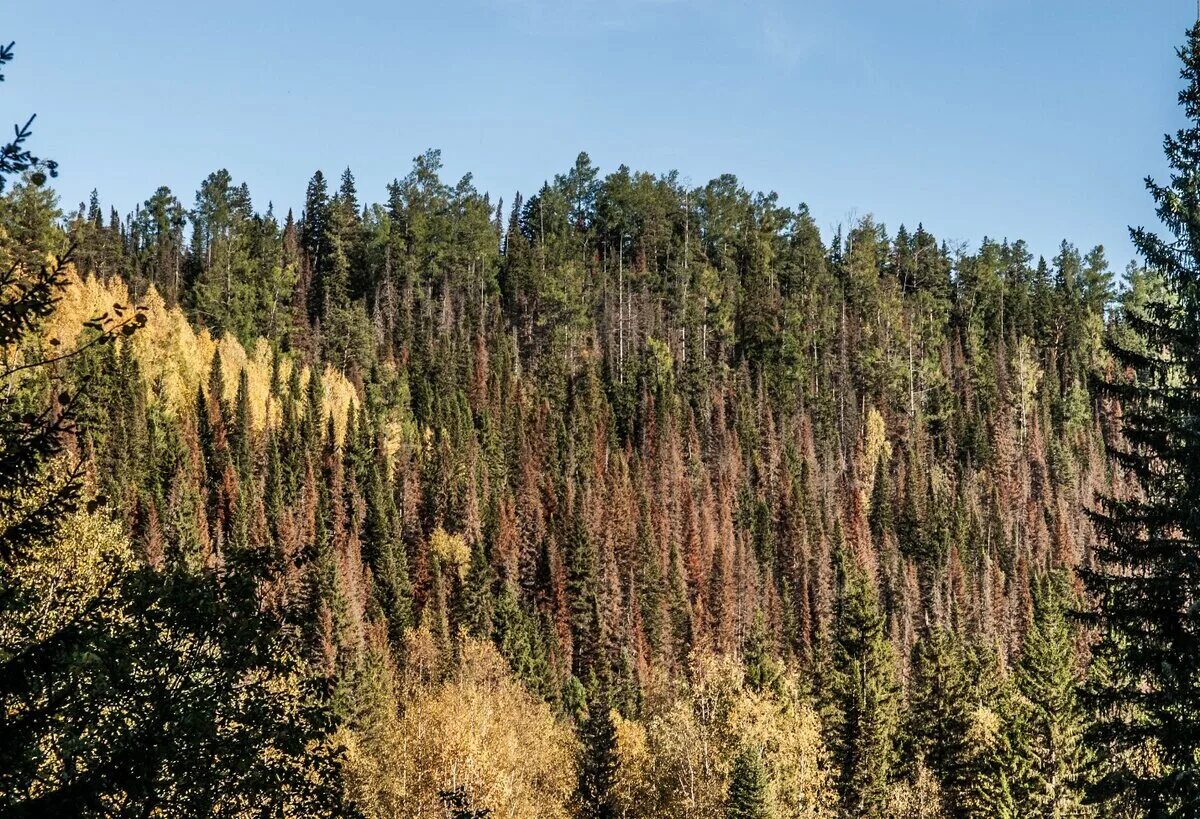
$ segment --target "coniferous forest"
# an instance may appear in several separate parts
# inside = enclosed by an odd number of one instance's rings
[[[807,209],[722,176],[696,188],[673,173],[597,169],[586,153],[551,179],[502,201],[442,175],[439,151],[422,153],[381,192],[360,191],[351,170],[311,176],[302,210],[276,212],[223,169],[189,192],[157,188],[131,213],[58,199],[55,162],[38,156],[32,121],[0,153],[0,806],[3,816],[524,817],[1200,817],[1200,264],[1200,24],[1181,47],[1184,128],[1164,141],[1171,176],[1148,184],[1161,224],[1132,232],[1143,263],[1114,272],[1102,249],[1063,244],[1047,259],[1016,239],[979,238],[969,250],[917,225],[883,225],[869,217],[822,232]],[[12,45],[0,51],[5,81],[28,82]]]

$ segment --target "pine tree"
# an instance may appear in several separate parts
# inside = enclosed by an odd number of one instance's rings
[[[238,384],[233,409],[232,423],[229,429],[230,448],[234,466],[242,483],[249,483],[252,478],[253,468],[252,443],[253,429],[250,406],[248,373],[243,368],[238,374]]]
[[[1061,819],[1094,815],[1084,803],[1083,790],[1092,758],[1084,744],[1085,716],[1077,697],[1078,681],[1075,635],[1067,618],[1072,600],[1065,572],[1054,572],[1034,579],[1033,618],[1024,639],[1016,672],[1005,679],[990,710],[996,723],[982,747],[970,748],[972,776],[971,788],[959,791],[966,816],[1034,816]]]
[[[972,686],[961,647],[954,636],[940,629],[933,629],[914,646],[905,731],[910,764],[922,761],[939,780],[952,816],[963,816],[958,804],[971,779],[973,750],[970,745],[969,732],[972,726],[974,706]]]
[[[575,799],[577,819],[615,819],[619,814],[615,793],[618,764],[616,744],[616,730],[611,711],[603,696],[599,696],[589,705],[587,717],[580,728],[580,738],[582,746]]]
[[[588,536],[581,511],[576,507],[570,515],[565,550],[567,579],[566,592],[570,608],[570,627],[573,649],[572,666],[575,674],[581,677],[596,672],[598,647],[600,636],[594,629],[593,613],[595,608],[595,557],[593,547]]]
[[[1168,185],[1146,180],[1168,239],[1141,227],[1130,232],[1136,247],[1165,282],[1168,298],[1124,319],[1139,343],[1109,342],[1118,364],[1136,373],[1136,379],[1110,381],[1103,386],[1123,407],[1123,441],[1114,445],[1113,454],[1137,481],[1141,491],[1134,497],[1106,496],[1096,517],[1103,544],[1097,551],[1099,567],[1082,573],[1096,604],[1091,619],[1103,634],[1095,655],[1112,671],[1089,692],[1099,715],[1093,740],[1114,764],[1093,790],[1097,799],[1123,795],[1149,816],[1200,814],[1200,634],[1200,568],[1195,559],[1200,523],[1194,512],[1200,505],[1200,439],[1195,438],[1193,419],[1200,414],[1200,153],[1200,21],[1179,53],[1185,87],[1178,95],[1189,125],[1163,140],[1172,171]],[[1155,764],[1131,766],[1127,752],[1136,748],[1154,755]]]
[[[1035,584],[1033,621],[1026,635],[1016,676],[1016,687],[1021,699],[1021,714],[1013,717],[1021,722],[1022,750],[1026,757],[1027,781],[1022,783],[1018,803],[1027,814],[1059,819],[1086,815],[1082,805],[1082,785],[1090,756],[1084,744],[1085,721],[1076,693],[1078,682],[1075,638],[1067,619],[1071,601],[1065,575],[1057,572],[1038,579]]]
[[[325,240],[328,227],[329,208],[328,187],[323,171],[317,170],[309,182],[306,193],[305,209],[302,215],[301,238],[301,246],[310,269],[314,273],[324,270],[324,258],[327,251]],[[316,303],[319,309],[320,299]]]
[[[975,749],[969,790],[960,794],[960,800],[956,808],[960,815],[977,819],[1020,819],[1024,815],[1017,802],[1027,773],[1022,764],[1028,759],[1020,743],[1024,737],[1019,710],[1014,707],[1012,693],[1006,690],[998,700],[1003,707],[1003,717],[996,715],[997,719],[1005,720],[986,737],[986,746]]]
[[[770,815],[767,802],[767,775],[762,762],[761,754],[757,749],[743,745],[734,760],[730,776],[726,815],[727,819],[767,819]]]
[[[488,638],[492,632],[494,603],[493,592],[494,573],[485,553],[482,541],[477,539],[472,547],[471,560],[464,583],[462,613],[460,620],[472,636],[482,640]]]
[[[743,649],[743,653],[747,685],[756,691],[778,692],[783,679],[784,669],[772,654],[770,642],[762,612],[758,611],[755,616]]]
[[[186,213],[182,205],[166,186],[157,189],[153,196],[145,202],[138,216],[137,247],[137,265],[141,272],[141,278],[147,284],[153,284],[170,305],[178,302],[181,294],[184,252],[183,231],[186,220]]]
[[[872,817],[881,815],[894,772],[896,730],[898,718],[894,660],[885,632],[885,620],[879,609],[877,594],[869,577],[852,559],[842,555],[839,570],[839,589],[832,630],[827,677],[822,692],[827,704],[830,743],[839,774],[838,787],[843,810],[850,816]]]

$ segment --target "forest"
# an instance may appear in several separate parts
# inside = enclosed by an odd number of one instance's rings
[[[1185,128],[1165,139],[1171,178],[1147,184],[1163,224],[1133,232],[1144,261],[1115,273],[1101,248],[1062,243],[1048,259],[1013,237],[952,244],[921,224],[888,226],[868,217],[822,232],[810,211],[722,175],[696,188],[672,172],[602,171],[582,152],[571,167],[505,202],[443,175],[439,151],[425,151],[372,202],[350,172],[311,175],[302,209],[278,214],[224,169],[207,175],[192,194],[160,187],[125,216],[101,200],[62,204],[52,186],[60,167],[30,152],[31,119],[0,156],[0,816],[526,817],[726,817],[730,819],[1200,816],[1200,443],[1193,420],[1200,411],[1200,24],[1181,47]]]

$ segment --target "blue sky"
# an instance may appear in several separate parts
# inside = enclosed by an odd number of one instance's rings
[[[334,176],[349,164],[364,200],[382,200],[386,182],[407,172],[413,156],[429,147],[441,147],[449,181],[471,170],[479,187],[509,201],[514,190],[531,191],[586,149],[605,173],[621,163],[657,172],[675,169],[696,185],[730,171],[751,188],[776,190],[785,204],[808,202],[823,231],[870,212],[890,227],[922,222],[939,237],[976,246],[983,235],[1027,239],[1035,253],[1052,255],[1063,237],[1085,248],[1103,242],[1116,270],[1133,257],[1125,226],[1154,221],[1141,178],[1164,173],[1161,134],[1180,125],[1176,48],[1197,11],[1190,0],[792,0],[443,0],[432,3],[268,1],[69,0],[39,3],[0,34],[18,45],[0,93],[0,121],[38,112],[35,148],[61,162],[59,187],[65,207],[83,200],[93,187],[124,214],[165,183],[189,206],[201,178],[221,166],[249,184],[257,206],[301,207],[306,180],[317,167]]]

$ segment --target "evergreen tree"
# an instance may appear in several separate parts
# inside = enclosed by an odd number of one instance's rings
[[[784,671],[781,664],[773,655],[763,616],[761,611],[756,613],[748,636],[743,651],[747,685],[757,691],[778,692],[778,688],[783,679]]]
[[[164,186],[156,190],[152,197],[146,200],[138,214],[136,251],[136,263],[145,284],[153,284],[170,304],[177,303],[182,295],[184,252],[183,230],[186,220],[186,211],[170,189]]]
[[[618,769],[618,760],[616,750],[616,732],[611,710],[601,695],[592,701],[588,709],[588,715],[580,729],[580,738],[582,746],[576,791],[576,816],[580,819],[615,819],[619,814],[615,792]]]
[[[972,775],[968,790],[960,795],[960,801],[956,808],[960,814],[975,819],[1021,819],[1024,815],[1019,801],[1023,795],[1024,783],[1028,781],[1028,772],[1025,766],[1029,759],[1024,743],[1026,736],[1022,720],[1023,714],[1009,683],[1000,693],[997,699],[999,713],[992,715],[996,723],[985,738],[986,745],[975,748]]]
[[[1104,810],[1189,815],[1193,595],[1191,434],[1194,340],[1191,226],[1199,136],[1176,138],[1176,180],[1156,194],[1179,238],[1132,275],[1112,336],[1117,366],[1098,349],[1112,284],[1102,249],[1083,255],[1070,243],[1036,268],[1024,244],[989,240],[954,255],[922,227],[895,234],[864,218],[825,245],[806,205],[793,210],[725,175],[690,191],[674,173],[598,172],[586,154],[514,208],[506,235],[470,178],[444,183],[438,151],[422,153],[380,206],[360,201],[353,175],[312,177],[300,221],[253,211],[248,189],[220,170],[200,183],[186,246],[181,205],[162,187],[125,221],[91,198],[62,229],[55,195],[30,174],[0,197],[0,294],[4,386],[0,464],[0,809],[77,814],[79,798],[135,812],[317,814],[334,812],[340,774],[327,735],[336,720],[355,778],[389,780],[368,810],[403,813],[410,783],[436,781],[415,809],[436,814],[439,786],[447,812],[500,811],[501,794],[459,776],[485,767],[428,753],[415,777],[389,773],[412,746],[396,725],[458,685],[489,699],[510,670],[448,661],[498,651],[534,699],[504,714],[520,732],[526,706],[581,722],[579,769],[566,766],[569,741],[555,742],[557,797],[584,815],[760,814],[830,807],[835,784],[843,815],[1053,816],[1080,813],[1079,782],[1097,776]],[[1089,559],[1090,532],[1076,498],[1107,483],[1119,497],[1103,510],[1108,561],[1090,578],[1107,638],[1089,671],[1103,716],[1099,757],[1083,752],[1075,680],[1091,637],[1068,627],[1069,593],[1037,568]],[[124,548],[94,608],[58,640],[68,604],[23,584],[29,567],[67,570],[80,561],[26,558],[56,543],[61,524],[106,520],[111,542]],[[78,305],[105,293],[162,291],[168,309],[154,302],[150,344],[109,341],[135,310],[123,305],[66,339],[34,332],[58,291],[37,273],[70,235],[89,283],[72,288],[45,328],[71,332]],[[631,764],[615,797],[615,731],[597,701],[630,717]],[[1124,419],[1137,488],[1099,454],[1104,438]],[[1136,378],[1108,386],[1119,402],[1090,400],[1082,378],[1097,367]],[[77,515],[83,484],[110,497],[103,514]],[[821,719],[804,702],[811,682]],[[40,611],[45,630],[22,630]]]
[[[463,612],[461,620],[473,637],[485,639],[491,635],[493,628],[493,611],[494,607],[492,590],[494,578],[493,571],[485,553],[482,541],[476,540],[472,547],[471,560],[464,583],[463,596]]]
[[[1103,635],[1095,656],[1112,671],[1089,692],[1099,715],[1093,740],[1114,765],[1093,791],[1097,799],[1123,795],[1148,816],[1200,814],[1200,606],[1200,569],[1193,554],[1200,539],[1200,473],[1200,442],[1193,431],[1193,420],[1200,412],[1200,59],[1200,23],[1196,23],[1179,53],[1185,86],[1178,96],[1189,124],[1163,140],[1172,171],[1168,185],[1146,181],[1168,235],[1165,239],[1142,227],[1132,231],[1133,240],[1149,266],[1162,275],[1168,298],[1125,316],[1125,325],[1141,343],[1128,344],[1116,337],[1109,345],[1119,365],[1136,373],[1136,379],[1111,381],[1103,386],[1123,405],[1123,442],[1114,445],[1113,454],[1141,486],[1135,497],[1110,495],[1104,499],[1096,521],[1104,542],[1097,551],[1099,567],[1082,573],[1096,604],[1091,618]],[[1131,748],[1153,756],[1153,764],[1129,765]]]
[[[64,284],[63,257],[31,266],[20,233],[0,228],[0,378],[14,387],[0,395],[0,697],[0,810],[5,816],[293,815],[331,816],[344,814],[336,760],[329,743],[327,713],[307,702],[295,683],[301,672],[284,630],[260,605],[255,591],[262,576],[243,570],[221,577],[177,561],[162,571],[121,549],[123,534],[94,513],[104,500],[95,497],[80,515],[83,463],[66,448],[75,396],[69,389],[49,400],[44,387],[62,388],[50,366],[130,335],[146,323],[145,314],[120,305],[84,325],[94,333],[68,350],[42,351],[36,334]],[[18,150],[1,153],[0,178],[35,161],[18,143]],[[94,527],[91,533],[63,532],[67,525]],[[12,55],[0,49],[0,66]],[[25,356],[12,355],[23,342]]]
[[[973,754],[969,736],[974,714],[973,688],[965,661],[963,649],[953,635],[937,628],[926,634],[914,648],[905,730],[908,764],[922,762],[939,779],[950,816],[962,816],[962,796],[971,783]]]
[[[730,777],[726,815],[727,819],[767,819],[770,815],[766,799],[767,775],[763,765],[760,751],[744,744],[734,759]]]
[[[1078,685],[1075,638],[1067,620],[1071,602],[1066,578],[1060,571],[1039,579],[1035,587],[1033,621],[1026,635],[1016,676],[1016,688],[1020,695],[1022,713],[1009,717],[1020,722],[1021,750],[1026,756],[1026,781],[1021,783],[1018,804],[1026,814],[1060,819],[1086,815],[1082,805],[1082,788],[1089,757],[1084,742],[1085,721],[1076,693]]]
[[[307,186],[305,206],[302,217],[301,238],[301,245],[315,284],[318,280],[318,273],[325,271],[324,260],[327,252],[326,235],[328,230],[329,212],[328,186],[323,172],[317,169]],[[323,301],[318,292],[318,298],[309,298],[310,308],[319,310]]]
[[[823,686],[827,707],[830,742],[838,772],[838,787],[843,811],[849,816],[870,817],[881,816],[894,773],[898,708],[893,655],[884,630],[885,620],[879,609],[877,594],[869,577],[852,559],[843,556],[839,562],[839,590],[832,629],[827,678]]]

